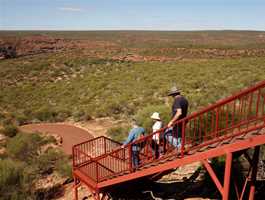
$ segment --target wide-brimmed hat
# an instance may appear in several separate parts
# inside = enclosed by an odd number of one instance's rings
[[[158,112],[154,112],[151,116],[152,119],[160,120],[160,117]]]
[[[180,94],[180,90],[175,86],[173,86],[170,91],[169,90],[168,96],[173,96],[177,94]]]

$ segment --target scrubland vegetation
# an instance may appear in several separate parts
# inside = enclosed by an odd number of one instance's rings
[[[150,115],[155,111],[159,111],[165,124],[169,119],[172,99],[167,97],[168,90],[175,84],[190,101],[190,113],[253,84],[265,79],[265,32],[212,32],[46,32],[0,32],[0,38],[18,36],[22,38],[43,34],[48,37],[61,38],[64,43],[71,42],[71,48],[64,48],[60,45],[61,51],[27,55],[19,53],[22,49],[18,49],[18,58],[0,60],[0,110],[1,132],[8,137],[7,142],[1,145],[7,150],[0,156],[0,192],[4,199],[19,199],[34,198],[38,194],[32,194],[31,189],[37,179],[57,171],[62,176],[69,176],[71,170],[67,163],[67,158],[60,152],[50,147],[41,153],[42,147],[54,141],[41,137],[36,134],[21,134],[17,126],[28,123],[65,121],[70,118],[76,121],[85,121],[93,118],[110,117],[128,122],[134,116],[149,132],[151,127]],[[122,141],[126,136],[130,126],[125,124],[124,126],[114,127],[107,132],[115,140]]]
[[[68,157],[62,152],[58,148],[54,148],[55,139],[52,137],[42,136],[38,133],[30,134],[21,133],[16,126],[13,117],[5,113],[6,114],[1,113],[0,127],[0,133],[8,136],[5,141],[1,141],[0,146],[0,186],[1,200],[10,199],[14,200],[29,199],[39,199],[39,198],[43,191],[41,191],[37,184],[39,180],[55,174],[62,179],[68,180],[67,179],[71,178],[71,166]]]
[[[249,58],[217,60],[200,60],[180,61],[176,63],[160,63],[156,62],[148,63],[123,63],[107,61],[103,60],[95,64],[95,61],[88,59],[64,61],[61,63],[58,59],[54,58],[58,64],[52,63],[53,59],[49,60],[48,58],[36,57],[23,64],[18,60],[8,60],[0,62],[1,84],[1,93],[0,100],[2,109],[16,113],[23,123],[24,118],[34,118],[43,121],[49,120],[54,121],[63,120],[70,115],[75,115],[77,118],[85,114],[97,117],[109,116],[132,115],[147,105],[156,105],[167,104],[167,92],[172,85],[176,84],[190,100],[192,110],[226,96],[240,89],[264,79],[264,58]],[[66,65],[69,61],[74,63],[71,68]],[[54,68],[53,65],[59,65]]]
[[[42,121],[63,121],[72,116],[76,120],[88,120],[92,117],[104,117],[108,116],[120,119],[127,119],[135,115],[139,115],[150,106],[155,108],[151,108],[142,120],[143,120],[155,110],[164,112],[170,109],[171,99],[166,96],[167,92],[173,85],[177,85],[183,92],[190,102],[190,112],[194,111],[201,107],[227,96],[241,89],[264,79],[265,75],[264,58],[215,59],[207,60],[185,60],[177,62],[169,62],[165,63],[155,62],[141,62],[137,63],[127,62],[117,62],[109,60],[95,60],[88,58],[61,58],[60,55],[45,55],[28,58],[26,63],[24,59],[9,60],[5,60],[0,63],[1,86],[0,103],[3,110],[13,113],[20,124]],[[165,115],[166,121],[169,117]]]
[[[227,96],[243,88],[253,84],[265,78],[264,56],[256,55],[245,56],[241,55],[235,57],[224,54],[222,58],[212,55],[200,56],[205,54],[204,49],[234,50],[245,51],[261,50],[264,42],[261,37],[259,46],[259,37],[264,32],[148,32],[91,32],[55,32],[46,34],[50,37],[61,37],[69,40],[85,42],[94,40],[104,44],[111,44],[113,45],[104,49],[104,46],[96,45],[82,49],[75,48],[61,52],[22,57],[14,59],[0,61],[0,105],[2,110],[12,113],[20,124],[44,121],[55,122],[72,118],[77,121],[85,121],[92,118],[105,117],[110,117],[127,120],[136,115],[148,130],[151,122],[148,116],[154,111],[165,112],[170,110],[170,100],[166,95],[168,90],[174,85],[181,89],[190,102],[190,113],[201,107]],[[142,53],[154,56],[160,56],[171,57],[178,48],[199,49],[197,53],[188,55],[184,52],[180,52],[182,59],[175,61],[170,60],[163,62],[138,60],[137,62],[113,59],[112,54],[130,53],[142,55]],[[34,35],[34,32],[30,33],[16,33],[22,37]],[[163,115],[164,121],[168,120],[168,114]],[[97,57],[92,51],[102,53]],[[164,51],[165,46],[169,48]]]

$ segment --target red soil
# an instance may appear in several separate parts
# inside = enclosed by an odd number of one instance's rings
[[[90,133],[83,129],[73,126],[64,124],[50,123],[43,123],[39,124],[33,124],[22,126],[20,127],[22,131],[27,132],[39,132],[58,135],[63,138],[62,139],[62,149],[66,154],[71,155],[72,151],[72,146],[74,145],[90,139],[94,137],[90,134]]]

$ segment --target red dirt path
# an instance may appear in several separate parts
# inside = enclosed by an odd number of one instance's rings
[[[72,153],[72,145],[77,144],[90,139],[94,137],[90,134],[90,133],[83,129],[71,125],[52,123],[42,123],[40,124],[35,124],[25,125],[20,127],[22,131],[27,132],[36,132],[36,131],[44,133],[54,134],[59,135],[61,136],[63,140],[62,145],[62,149],[66,154],[71,155]]]

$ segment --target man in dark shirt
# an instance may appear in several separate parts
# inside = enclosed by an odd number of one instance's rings
[[[173,87],[168,95],[168,96],[172,96],[174,98],[174,102],[172,106],[172,117],[170,121],[167,126],[168,126],[168,129],[171,130],[166,133],[166,139],[167,139],[169,143],[178,148],[180,148],[181,144],[182,128],[182,124],[183,123],[174,125],[175,122],[184,118],[187,116],[188,108],[188,102],[186,98],[180,94],[180,91],[175,87]]]

